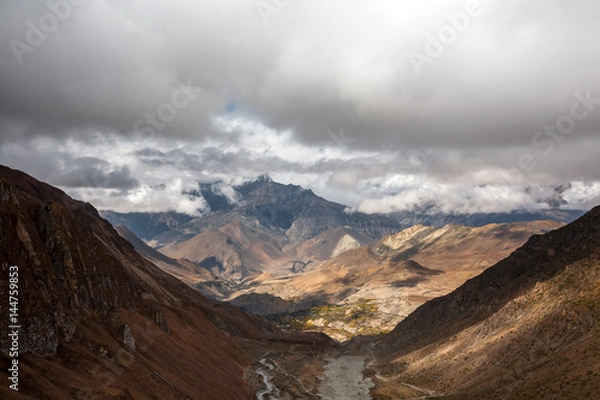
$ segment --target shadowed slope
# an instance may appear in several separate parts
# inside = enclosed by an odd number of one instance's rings
[[[49,399],[82,398],[240,399],[249,397],[243,378],[244,367],[251,361],[232,336],[261,339],[269,334],[267,327],[250,318],[233,306],[213,305],[195,291],[161,270],[136,253],[131,244],[117,234],[108,222],[102,219],[91,205],[73,200],[61,191],[12,169],[0,166],[0,267],[2,271],[1,297],[7,299],[7,280],[9,265],[19,267],[20,369],[20,393],[9,391],[4,384],[0,389],[0,397]],[[7,326],[3,322],[0,329],[0,342],[2,365],[9,361],[5,351],[9,348]],[[5,383],[7,368],[1,368],[0,376]]]
[[[378,398],[411,399],[424,392],[417,387],[430,389],[446,394],[444,398],[457,399],[501,398],[506,399],[540,398],[547,399],[580,399],[597,398],[600,394],[600,352],[600,206],[573,223],[542,236],[536,235],[508,257],[469,281],[448,295],[429,301],[406,318],[388,335],[380,340],[374,348],[377,391]]]

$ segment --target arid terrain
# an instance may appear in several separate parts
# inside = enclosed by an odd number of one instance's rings
[[[344,1],[256,0],[130,1],[108,0],[0,0],[0,400],[600,400],[600,0],[563,1],[489,0],[410,0]]]
[[[237,284],[228,287],[232,294],[221,298],[255,314],[271,316],[283,326],[290,325],[299,328],[324,332],[338,340],[347,340],[358,334],[367,335],[386,333],[411,312],[426,301],[448,293],[496,262],[507,256],[526,241],[532,235],[546,232],[564,225],[553,221],[537,221],[524,223],[494,224],[476,228],[449,224],[442,228],[415,226],[393,235],[387,236],[369,245],[347,250],[307,271],[275,274],[267,271],[249,276]],[[329,245],[335,248],[344,242],[345,235]],[[316,247],[314,240],[304,247]]]
[[[203,192],[215,211],[209,215],[180,223],[171,215],[112,215],[115,222],[126,223],[148,238],[145,242],[123,225],[115,226],[119,233],[131,242],[138,252],[162,268],[214,300],[229,302],[250,313],[267,317],[282,327],[323,332],[342,342],[356,335],[374,335],[389,332],[400,321],[424,302],[448,293],[511,253],[533,235],[547,232],[562,226],[562,222],[543,220],[486,224],[482,226],[451,224],[436,226],[415,225],[402,229],[405,223],[398,215],[347,214],[341,205],[329,202],[298,186],[281,185],[265,177],[236,189],[241,200],[237,205],[205,188]],[[430,221],[438,223],[450,219],[438,216]],[[315,211],[319,209],[326,218],[319,218]],[[396,227],[391,235],[377,236],[392,231]]]
[[[0,166],[0,227],[2,232],[0,263],[3,276],[8,277],[9,267],[17,265],[19,272],[18,315],[16,320],[22,328],[19,333],[19,392],[10,390],[7,385],[0,385],[1,397],[11,399],[131,399],[146,398],[175,399],[239,399],[253,397],[252,388],[244,376],[255,360],[247,347],[264,348],[266,343],[282,341],[289,343],[301,342],[328,347],[330,339],[319,336],[285,335],[270,324],[247,315],[234,306],[211,303],[196,291],[164,272],[141,256],[88,204],[72,200],[65,194],[18,171]],[[7,383],[10,344],[7,324],[0,325],[1,340],[2,380]],[[0,294],[8,299],[8,284],[4,277]]]
[[[2,397],[12,399],[251,399],[358,399],[446,398],[457,399],[504,398],[585,399],[599,394],[600,330],[600,208],[596,208],[569,225],[550,221],[488,225],[479,228],[450,225],[440,228],[416,226],[364,246],[345,250],[317,267],[281,276],[265,272],[250,286],[259,292],[244,306],[285,307],[321,296],[331,303],[309,307],[308,312],[277,320],[279,325],[245,313],[234,305],[209,301],[199,292],[221,293],[225,288],[205,285],[218,275],[190,260],[174,260],[154,250],[122,226],[116,230],[88,204],[73,200],[62,192],[20,172],[3,167],[0,171],[0,225],[3,233],[0,266],[7,277],[11,266],[19,266],[19,393],[1,386]],[[9,352],[8,328],[2,324],[2,379],[8,379]],[[230,224],[228,235],[242,234],[245,228]],[[336,237],[344,244],[347,231],[339,230]],[[304,248],[321,250],[315,240]],[[2,296],[7,296],[7,284],[2,285]],[[330,338],[348,340],[343,344]]]
[[[405,384],[432,389],[445,394],[445,398],[467,399],[492,398],[515,399],[531,398],[550,399],[573,399],[596,398],[600,392],[600,240],[600,206],[572,224],[542,236],[534,236],[520,249],[448,295],[433,300],[419,308],[377,343],[371,367],[377,374],[374,398],[381,399],[410,398],[419,395],[418,391],[407,391]]]

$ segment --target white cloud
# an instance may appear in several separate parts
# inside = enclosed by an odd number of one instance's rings
[[[75,197],[88,201],[100,209],[107,209],[123,213],[134,212],[156,212],[173,211],[186,214],[199,216],[208,210],[208,205],[202,197],[196,197],[184,194],[185,191],[197,190],[199,185],[189,183],[185,185],[182,179],[174,179],[162,186],[154,186],[142,185],[134,189],[123,191],[108,190],[99,188],[85,189],[72,189],[68,191]]]
[[[233,205],[238,201],[233,187],[265,173],[277,181],[300,185],[314,190],[316,194],[367,213],[410,210],[431,205],[434,210],[448,213],[503,212],[560,205],[569,208],[587,209],[600,202],[600,182],[592,180],[576,181],[562,194],[554,192],[554,185],[568,181],[552,181],[509,182],[511,161],[493,166],[479,153],[469,156],[459,152],[420,151],[389,151],[378,153],[333,146],[327,147],[298,143],[289,131],[279,132],[256,122],[240,118],[229,120],[224,118],[219,123],[226,124],[221,135],[204,142],[169,141],[161,138],[128,140],[112,135],[96,135],[95,140],[57,143],[50,139],[36,139],[27,144],[12,143],[0,146],[0,156],[14,166],[59,186],[74,196],[90,202],[101,209],[111,209],[123,212],[172,210],[192,214],[209,211],[202,198],[191,198],[182,192],[198,190],[198,182],[211,183],[215,191],[226,196]],[[102,179],[83,185],[72,184],[87,166],[97,166]],[[584,141],[584,152],[589,150],[589,142]],[[95,170],[91,169],[87,176],[94,177]]]

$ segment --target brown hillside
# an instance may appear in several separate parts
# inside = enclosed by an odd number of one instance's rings
[[[317,314],[306,320],[306,326],[324,331],[337,339],[346,339],[358,333],[386,332],[392,329],[405,317],[426,301],[447,294],[488,267],[509,255],[513,251],[526,242],[531,235],[545,232],[565,225],[555,221],[535,221],[522,223],[494,224],[476,228],[457,225],[450,225],[440,228],[417,225],[396,234],[385,237],[375,243],[346,251],[308,272],[299,275],[275,276],[266,274],[248,279],[235,295],[241,297],[248,293],[267,293],[298,304],[298,300],[310,300],[309,305],[320,299],[322,303],[336,304],[346,309],[333,313],[328,310],[318,310]],[[365,320],[350,321],[345,317],[341,319],[337,316],[345,310],[352,315],[355,305],[363,305],[369,301],[371,311]],[[263,312],[268,305],[259,303],[260,298],[253,297],[253,307],[245,308],[257,313]],[[270,298],[265,296],[265,302],[270,303]]]
[[[65,194],[18,171],[0,166],[0,297],[7,299],[9,266],[19,266],[19,275],[20,373],[20,392],[9,391],[6,384],[0,385],[0,398],[64,399],[68,398],[111,399],[240,399],[249,397],[248,388],[243,379],[244,369],[251,361],[237,343],[235,337],[262,338],[269,334],[267,327],[248,317],[233,306],[213,305],[196,292],[144,259],[88,204],[72,200]],[[8,326],[3,322],[0,326],[1,367],[0,378],[7,383]]]
[[[405,319],[376,345],[378,398],[409,398],[421,393],[415,387],[427,388],[457,399],[499,398],[506,399],[538,398],[543,399],[592,399],[600,396],[600,243],[600,206],[575,222],[550,233],[535,236],[508,257],[448,295],[429,301]]]

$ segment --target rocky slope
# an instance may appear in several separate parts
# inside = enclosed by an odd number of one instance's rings
[[[243,378],[244,370],[252,361],[238,343],[242,338],[262,340],[271,334],[268,326],[249,317],[233,306],[213,305],[195,291],[161,270],[135,252],[133,246],[118,235],[109,223],[101,218],[91,205],[72,200],[65,194],[18,171],[0,166],[0,298],[7,299],[9,268],[16,265],[19,275],[18,286],[19,360],[20,380],[18,393],[7,388],[7,375],[9,340],[7,323],[0,324],[0,358],[2,362],[0,397],[19,399],[118,399],[158,398],[165,399],[234,399],[249,398],[251,394]]]
[[[375,349],[376,360],[373,365],[377,385],[376,398],[386,399],[412,398],[422,393],[414,388],[427,388],[457,399],[501,398],[506,399],[540,398],[547,399],[586,399],[600,396],[600,292],[600,206],[573,223],[544,235],[535,235],[508,257],[447,295],[427,302],[406,318],[388,335],[379,341]]]
[[[361,235],[346,227],[328,230],[297,246],[291,245],[270,231],[261,227],[251,228],[235,220],[218,229],[209,229],[183,242],[172,244],[158,249],[162,254],[177,259],[184,259],[214,274],[218,279],[209,283],[215,285],[222,282],[229,286],[237,284],[249,276],[266,272],[280,274],[305,272],[342,252],[371,242],[370,238]],[[194,279],[206,281],[205,277],[199,275]]]
[[[182,282],[196,289],[209,298],[214,299],[222,296],[222,293],[230,290],[226,283],[221,280],[214,274],[207,269],[199,266],[186,259],[177,259],[170,258],[149,246],[126,227],[118,225],[114,228],[119,234],[133,245],[136,252],[169,274],[175,277]]]
[[[199,265],[225,280],[238,281],[256,271],[267,270],[274,267],[277,261],[283,258],[282,250],[277,244],[277,238],[273,238],[268,232],[248,228],[239,222],[234,221],[219,229],[209,229],[183,242],[174,244],[161,248],[160,252],[170,257],[177,258],[184,258]]]
[[[320,330],[338,339],[347,339],[353,335],[380,333],[390,330],[409,313],[428,300],[448,293],[496,262],[507,256],[526,241],[532,235],[558,228],[564,224],[551,221],[537,221],[528,223],[494,224],[477,228],[453,225],[440,228],[416,226],[386,237],[372,244],[349,250],[305,273],[282,275],[264,274],[249,278],[236,287],[232,301],[250,312],[266,315],[305,310],[310,312],[291,321],[305,328]],[[287,307],[283,306],[283,301],[288,301]],[[263,297],[255,295],[262,293]]]

